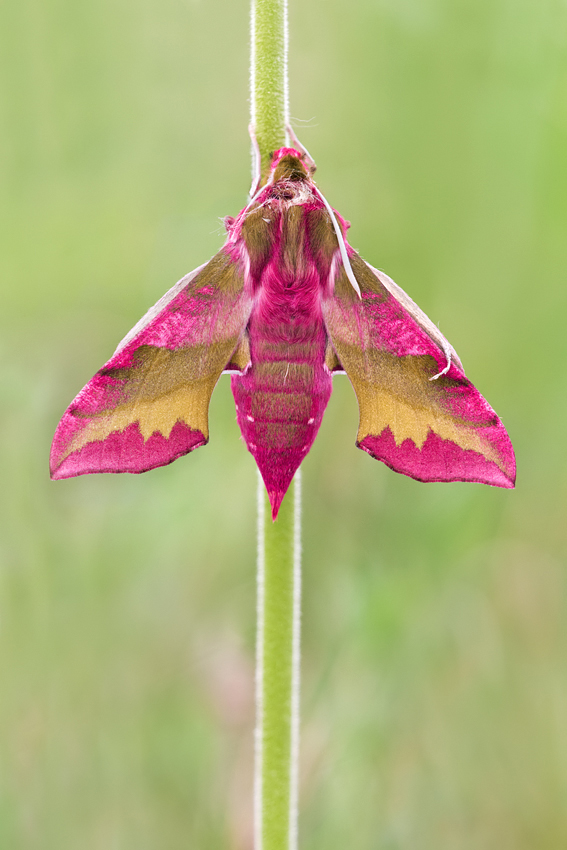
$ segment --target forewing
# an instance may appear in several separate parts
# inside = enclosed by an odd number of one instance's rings
[[[221,373],[238,347],[251,310],[251,297],[244,292],[242,267],[222,249],[213,259],[178,282],[146,315],[121,342],[113,356],[82,390],[65,413],[56,431],[51,452],[51,473],[53,478],[63,478],[94,472],[142,472],[168,463],[208,441],[208,410],[211,393]]]
[[[498,416],[466,376],[452,348],[421,310],[388,278],[390,287],[355,253],[349,260],[363,295],[360,299],[341,268],[335,281],[334,292],[323,299],[323,313],[327,330],[339,360],[353,384],[359,403],[360,417],[357,445],[395,470],[422,481],[475,481],[505,487],[514,487],[515,463],[512,445]]]

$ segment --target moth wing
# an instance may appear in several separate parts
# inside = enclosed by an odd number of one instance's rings
[[[140,472],[169,463],[208,441],[208,410],[211,394],[220,375],[240,343],[252,306],[251,297],[245,292],[243,269],[223,249],[208,262],[181,279],[138,323],[121,342],[112,357],[81,391],[66,411],[55,433],[51,454],[51,476],[58,479],[94,472]]]
[[[393,281],[364,262],[356,253],[349,258],[361,291],[361,299],[349,282],[343,268],[338,271],[333,292],[322,300],[323,316],[332,345],[356,392],[360,413],[357,446],[397,471],[421,481],[475,481],[509,488],[514,486],[515,476],[514,452],[505,428],[495,412],[468,379],[454,350],[431,321]]]
[[[463,366],[455,350],[439,329],[424,312],[402,288],[385,273],[373,267],[368,262],[364,261],[373,274],[377,277],[379,281],[401,305],[429,337],[441,348],[447,359],[452,361],[464,372]]]

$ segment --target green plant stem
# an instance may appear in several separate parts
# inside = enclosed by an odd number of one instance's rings
[[[287,0],[252,0],[251,13],[251,123],[254,130],[260,154],[262,182],[266,179],[269,170],[272,153],[286,143],[286,128],[289,123],[287,60],[288,37],[287,14]]]
[[[299,695],[300,571],[300,480],[298,471],[281,505],[277,520],[272,523],[270,506],[263,484],[259,478],[258,503],[258,612],[256,690],[257,707],[255,785],[255,850],[295,850],[297,843],[297,774]],[[287,0],[251,0],[251,123],[260,159],[256,175],[262,185],[268,177],[273,152],[284,145],[289,121],[287,65],[288,30],[287,19]]]
[[[297,764],[299,733],[299,721],[300,559],[300,475],[298,471],[281,506],[277,520],[272,522],[271,511],[263,483],[259,480],[258,503],[258,618],[256,687],[257,696],[255,815],[255,850],[294,850],[297,846]]]

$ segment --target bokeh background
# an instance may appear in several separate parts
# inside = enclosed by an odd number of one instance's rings
[[[357,407],[348,379],[339,377],[316,444],[304,464],[304,600],[300,846],[320,850],[550,850],[567,846],[566,414],[567,12],[564,2],[513,0],[291,0],[291,108],[299,135],[318,163],[318,182],[332,204],[352,222],[351,243],[407,290],[456,346],[470,376],[502,416],[517,450],[519,486],[512,492],[476,485],[423,485],[395,474],[356,449]],[[1,360],[0,845],[8,850],[250,850],[251,832],[256,472],[238,433],[228,378],[222,377],[211,403],[211,444],[168,467],[140,476],[100,476],[50,483],[46,465],[51,437],[62,411],[143,312],[182,275],[214,254],[224,239],[220,218],[243,207],[249,185],[248,99],[248,8],[245,0],[8,0],[1,14]]]

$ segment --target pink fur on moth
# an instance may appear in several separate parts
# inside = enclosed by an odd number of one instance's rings
[[[312,179],[312,168],[304,151],[284,147],[274,154],[269,179],[235,219],[227,219],[228,240],[211,261],[180,280],[125,337],[108,363],[87,384],[66,411],[56,431],[51,452],[51,477],[62,478],[97,472],[142,472],[168,463],[208,442],[208,408],[212,391],[223,370],[232,372],[232,386],[241,433],[263,476],[275,517],[289,484],[315,438],[331,393],[333,372],[346,372],[357,395],[360,411],[357,446],[394,469],[421,481],[473,481],[513,488],[516,470],[512,445],[498,416],[467,378],[456,353],[429,319],[390,278],[368,265],[346,242],[346,223],[328,204]]]

